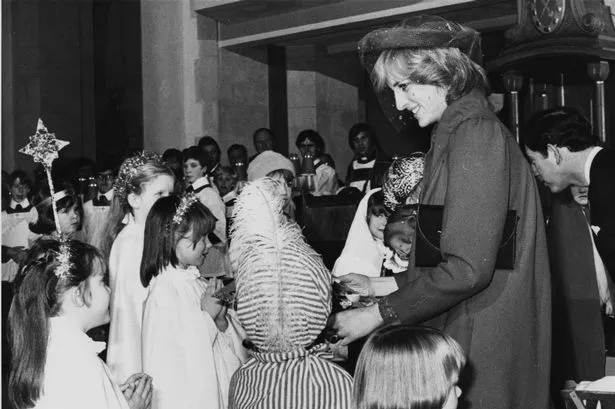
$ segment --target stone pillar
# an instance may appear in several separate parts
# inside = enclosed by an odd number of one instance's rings
[[[317,92],[316,53],[314,46],[292,46],[287,48],[287,78],[288,106],[288,148],[289,152],[298,152],[295,143],[298,133],[306,129],[313,129],[320,132],[317,119]]]
[[[202,69],[206,63],[200,60],[201,49],[207,50],[207,39],[199,38],[199,22],[207,19],[192,11],[191,2],[181,1],[141,0],[142,65],[143,97],[144,149],[161,152],[169,148],[181,149],[194,144],[197,138],[207,132],[218,133],[217,115],[211,115],[206,128],[203,116],[204,106],[207,106],[207,112],[216,112],[203,98],[197,100],[197,95],[203,96],[203,89],[207,89],[210,83],[200,84],[202,77],[217,83],[217,65],[213,64],[214,70]],[[204,34],[212,34],[205,29]],[[208,26],[204,21],[202,26]],[[207,70],[207,76],[202,72]]]

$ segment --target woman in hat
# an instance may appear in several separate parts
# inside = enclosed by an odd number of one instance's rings
[[[408,271],[395,277],[373,278],[350,274],[345,280],[364,292],[383,297],[373,306],[341,312],[336,318],[336,327],[344,345],[368,334],[382,325],[391,323],[422,324],[440,329],[453,337],[468,353],[471,370],[461,380],[462,388],[467,391],[466,398],[474,408],[547,408],[550,359],[550,279],[542,212],[536,184],[530,168],[511,134],[495,115],[487,98],[489,88],[485,71],[473,60],[480,52],[480,39],[476,31],[440,18],[423,16],[390,29],[379,29],[367,35],[358,45],[362,63],[369,71],[384,108],[396,107],[395,119],[410,112],[421,127],[432,126],[431,147],[427,155],[420,203],[444,206],[439,248],[442,261],[433,267],[416,268],[413,247]],[[495,266],[508,209],[514,209],[518,217],[513,270],[498,270]]]

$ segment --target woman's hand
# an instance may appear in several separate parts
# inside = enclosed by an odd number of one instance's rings
[[[374,304],[368,307],[348,310],[336,313],[333,326],[337,331],[337,335],[341,338],[340,345],[344,346],[358,339],[368,335],[384,323],[378,309],[378,304]]]
[[[353,290],[361,295],[368,296],[374,296],[374,290],[372,282],[370,277],[360,274],[350,273],[345,275],[337,277],[336,279],[341,282],[345,284]]]
[[[220,314],[224,307],[222,301],[212,296],[223,286],[222,280],[215,278],[210,279],[206,290],[203,295],[201,299],[201,310],[207,312],[211,317],[215,321],[218,315]]]
[[[130,408],[131,409],[146,409],[150,407],[153,393],[152,379],[149,375],[142,373],[137,373],[130,376],[124,384],[120,385],[120,388]]]

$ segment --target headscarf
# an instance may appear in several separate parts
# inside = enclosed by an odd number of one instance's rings
[[[331,310],[331,276],[320,256],[305,241],[299,226],[282,214],[283,201],[275,193],[277,182],[267,177],[246,184],[234,205],[231,234],[230,257],[233,268],[236,272],[237,288],[237,315],[249,338],[260,352],[289,352],[310,346],[324,329]]]
[[[292,162],[282,154],[269,150],[268,151],[264,151],[255,157],[249,165],[247,171],[247,177],[248,181],[253,181],[266,176],[269,173],[276,170],[285,169],[290,171],[295,176],[295,168]]]
[[[416,204],[418,200],[411,200],[415,203],[406,203],[409,196],[415,192],[423,178],[424,168],[424,156],[421,152],[410,156],[395,160],[389,168],[383,187],[384,199],[385,205],[392,213],[396,210],[398,206],[405,204]]]
[[[369,199],[372,195],[381,190],[381,188],[376,188],[371,190],[363,197],[358,206],[353,221],[349,230],[346,242],[343,250],[336,262],[333,269],[333,276],[341,276],[350,273],[362,274],[371,277],[379,277],[381,273],[381,269],[385,252],[385,247],[382,241],[374,239],[371,233],[366,219]]]

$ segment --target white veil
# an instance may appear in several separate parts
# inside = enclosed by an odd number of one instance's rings
[[[345,246],[341,254],[337,260],[332,271],[334,276],[341,276],[350,273],[362,274],[371,277],[379,277],[381,272],[385,248],[384,243],[374,240],[369,229],[366,219],[369,198],[375,193],[381,190],[381,188],[376,188],[371,190],[363,197],[358,206],[348,234]]]

